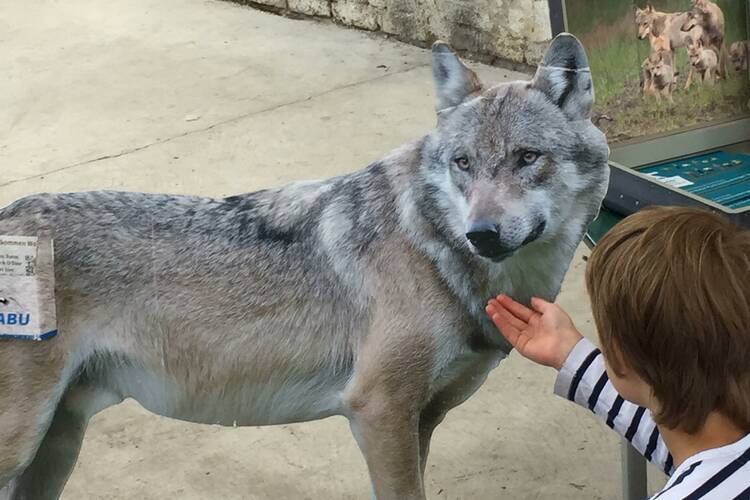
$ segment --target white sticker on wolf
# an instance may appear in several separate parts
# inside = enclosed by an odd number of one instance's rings
[[[25,236],[14,236],[0,235],[0,338],[4,337],[41,340],[53,337],[56,333],[56,322],[54,288],[53,248],[51,239]]]

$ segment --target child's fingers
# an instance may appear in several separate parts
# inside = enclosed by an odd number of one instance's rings
[[[492,310],[493,311],[497,311],[501,307],[498,302],[494,299],[490,299],[487,304],[487,308]]]
[[[486,312],[491,319],[494,314],[499,314],[500,307],[498,303],[493,299],[491,299],[486,306]]]
[[[520,319],[514,315],[502,304],[499,304],[495,311],[499,314],[511,325],[515,328],[521,331],[527,328],[528,324]]]
[[[497,296],[497,300],[500,305],[516,317],[525,323],[528,323],[534,313],[534,311],[517,302],[505,294]]]
[[[519,337],[521,332],[510,323],[502,313],[490,313],[490,309],[488,306],[487,311],[493,323],[504,337],[513,345],[515,345]]]
[[[536,311],[543,314],[550,311],[551,308],[555,305],[543,299],[536,297],[532,297],[531,302],[532,308]]]
[[[495,314],[501,315],[505,321],[509,322],[511,325],[519,330],[525,329],[528,325],[508,311],[506,307],[495,299],[491,299],[488,303],[487,307],[487,311],[491,318]]]

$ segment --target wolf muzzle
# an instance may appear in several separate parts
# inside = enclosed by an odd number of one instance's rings
[[[501,228],[496,224],[490,221],[485,220],[481,220],[474,223],[466,234],[468,240],[480,256],[487,258],[495,262],[499,262],[510,256],[520,248],[538,239],[544,231],[546,227],[546,222],[542,221],[536,225],[534,229],[529,233],[522,242],[514,241],[503,238]]]

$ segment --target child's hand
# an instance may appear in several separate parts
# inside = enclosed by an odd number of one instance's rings
[[[505,295],[500,295],[495,299],[490,299],[486,309],[487,313],[503,335],[516,349],[523,356],[537,363],[558,369],[562,367],[570,352],[582,337],[575,327],[571,319],[563,309],[556,305],[537,298],[532,299],[533,310],[528,308]]]

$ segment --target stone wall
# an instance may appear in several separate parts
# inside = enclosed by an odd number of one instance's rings
[[[489,60],[497,59],[532,65],[538,61],[551,35],[547,0],[235,0],[247,4],[252,4],[282,13],[329,18],[338,23],[362,29],[387,33],[405,41],[427,46],[439,38],[448,42],[455,48]]]

